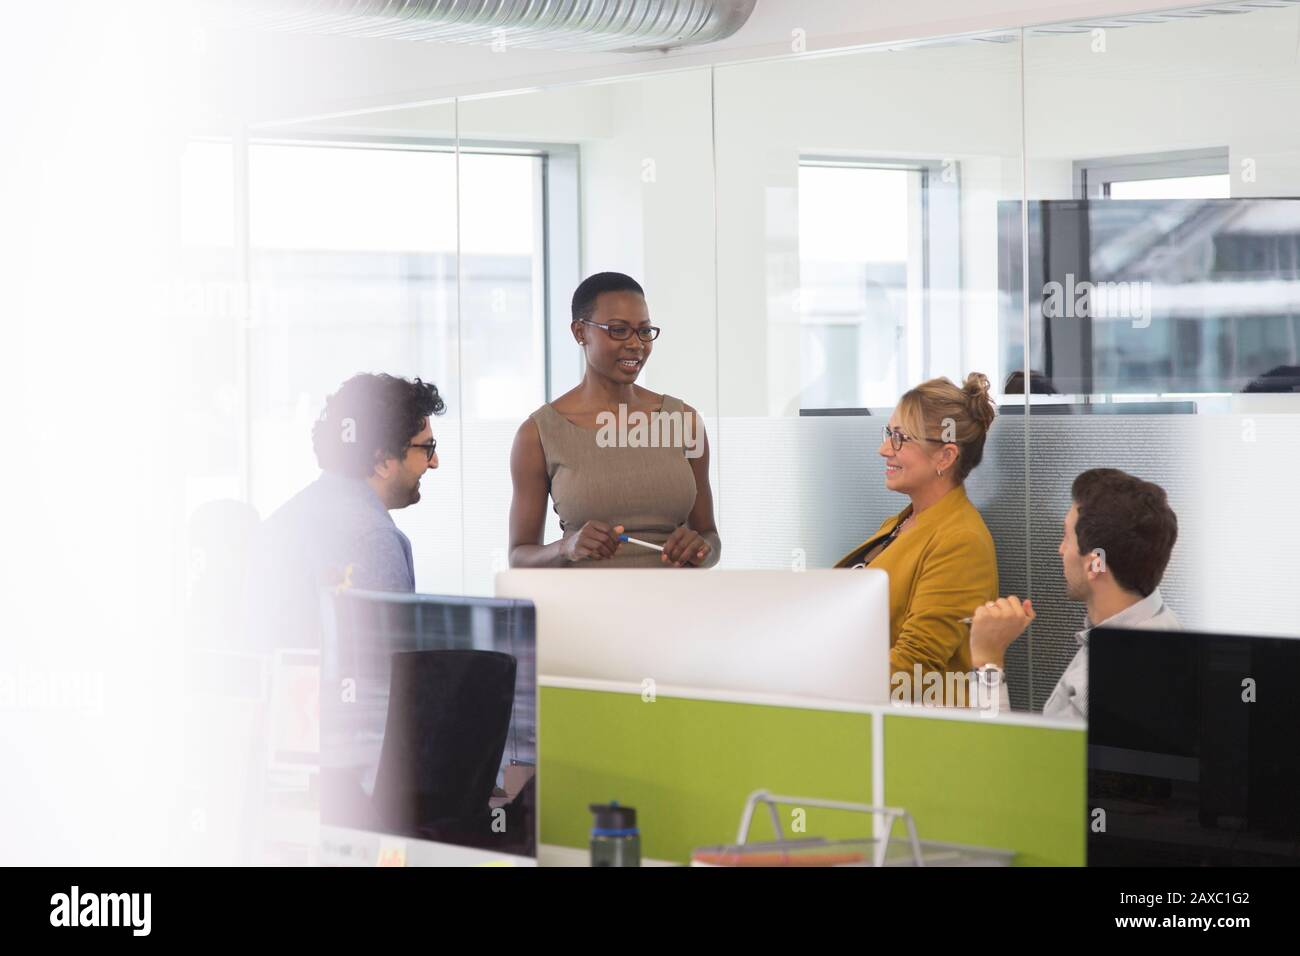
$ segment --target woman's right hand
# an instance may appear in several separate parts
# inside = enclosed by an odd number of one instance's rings
[[[613,557],[620,544],[616,537],[624,531],[623,526],[611,526],[603,522],[593,520],[585,523],[578,532],[564,539],[561,552],[565,560],[570,563],[589,560],[605,560]]]

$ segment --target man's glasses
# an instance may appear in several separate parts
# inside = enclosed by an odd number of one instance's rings
[[[635,329],[625,324],[604,324],[588,320],[578,320],[583,323],[604,329],[610,338],[619,341],[627,340],[634,330],[641,341],[647,342],[655,340],[661,331],[660,327],[652,326],[642,326]]]
[[[904,434],[900,429],[895,428],[885,425],[883,431],[885,439],[889,440],[893,449],[899,452],[905,442],[918,440],[934,442],[942,444],[949,444],[940,439],[935,439],[922,436],[918,438]]]
[[[436,450],[437,442],[435,438],[426,443],[409,443],[407,448],[418,448],[424,450],[426,454],[426,461],[431,462]]]

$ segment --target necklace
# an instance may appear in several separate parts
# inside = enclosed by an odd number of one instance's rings
[[[898,523],[891,531],[885,539],[867,552],[869,554],[874,552],[876,556],[897,538],[907,523],[912,520],[913,515],[910,515]],[[865,560],[851,565],[851,569],[861,569],[867,566]]]

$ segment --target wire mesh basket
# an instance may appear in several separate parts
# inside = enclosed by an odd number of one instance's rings
[[[1014,858],[1015,851],[941,842],[920,840],[912,816],[901,808],[875,807],[865,804],[771,794],[763,789],[750,793],[743,810],[736,843],[699,848],[692,853],[691,866],[770,867],[847,867],[942,866],[1010,866]],[[879,837],[838,839],[816,838],[786,838],[782,828],[778,807],[782,805],[828,809],[867,814],[879,821]],[[749,834],[754,814],[760,804],[768,807],[777,840],[749,842]],[[902,823],[908,836],[903,840],[892,839],[895,823]]]

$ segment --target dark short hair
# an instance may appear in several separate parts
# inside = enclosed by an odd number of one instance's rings
[[[1029,375],[1030,386],[1029,390],[1031,394],[1059,394],[1051,380],[1041,372],[1030,370]],[[1016,370],[1009,375],[1002,390],[1004,394],[1018,394],[1023,395],[1025,391],[1025,374],[1023,370]]]
[[[1300,392],[1300,366],[1281,365],[1264,372],[1245,386],[1242,391],[1246,393],[1287,393]]]
[[[416,378],[412,381],[386,374],[363,373],[354,376],[343,383],[337,391],[329,396],[312,432],[313,445],[318,463],[323,470],[364,478],[370,476],[376,464],[387,457],[402,458],[411,440],[422,430],[428,416],[445,412],[445,405],[435,385]]]
[[[603,293],[614,292],[632,292],[644,297],[644,291],[641,285],[629,276],[616,272],[601,272],[590,276],[582,281],[573,294],[571,308],[573,321],[582,321],[589,320],[594,311],[598,296]]]
[[[1164,488],[1114,468],[1095,468],[1079,474],[1072,484],[1072,499],[1078,509],[1076,532],[1080,554],[1087,554],[1099,548],[1103,550],[1105,565],[1118,584],[1145,597],[1153,592],[1162,579],[1178,534],[1177,518],[1168,503]]]

